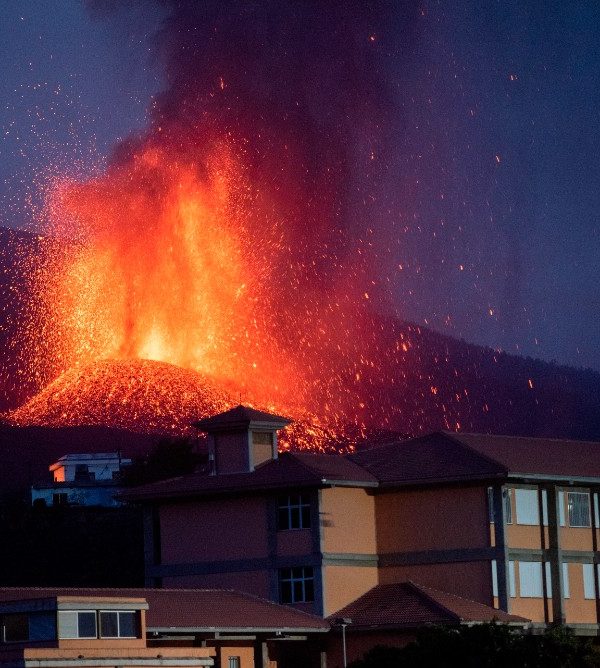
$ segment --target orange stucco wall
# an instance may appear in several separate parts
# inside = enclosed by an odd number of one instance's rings
[[[459,488],[439,488],[426,490],[393,492],[376,496],[378,545],[380,553],[461,548],[470,547],[485,547],[489,545],[489,518],[487,504],[487,487],[461,487]]]
[[[584,598],[583,574],[582,564],[576,563],[568,563],[569,585],[569,589],[570,597],[564,601],[564,610],[567,623],[596,623],[596,605],[595,600]]]
[[[326,553],[358,553],[375,554],[377,550],[375,520],[375,498],[362,489],[337,487],[320,490],[320,517],[322,537],[322,551]]]
[[[544,622],[544,606],[542,598],[524,598],[516,597],[510,599],[510,610],[511,614],[522,616],[535,622]]]
[[[379,572],[379,583],[384,584],[411,580],[417,583],[481,602],[487,605],[492,605],[492,580],[490,562],[486,561],[469,562],[393,567],[381,568]]]
[[[560,532],[560,541],[562,550],[581,551],[590,551],[593,549],[592,530],[591,528],[583,528],[561,527]]]
[[[215,664],[215,668],[229,668],[229,657],[240,657],[240,668],[254,668],[255,664],[254,657],[254,646],[222,646],[218,648],[218,658]]]
[[[241,503],[239,499],[222,499],[201,501],[193,503],[170,504],[161,506],[160,513],[162,564],[190,563],[207,560],[249,559],[267,556],[267,508],[266,499],[261,497],[246,497]]]
[[[324,612],[325,616],[333,614],[378,584],[378,571],[376,567],[340,566],[327,565],[323,567]]]
[[[515,523],[506,526],[506,533],[508,545],[515,548],[541,549],[541,529],[539,525],[520,525]],[[547,528],[544,528],[545,532],[545,545],[548,546],[548,535]]]

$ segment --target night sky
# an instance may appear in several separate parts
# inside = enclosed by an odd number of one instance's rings
[[[361,72],[355,95],[371,79],[368,95],[378,94],[375,140],[370,144],[360,130],[344,135],[353,158],[347,203],[369,222],[369,237],[378,257],[378,275],[392,296],[390,306],[401,317],[471,341],[517,353],[600,370],[600,233],[597,218],[600,202],[598,149],[600,120],[600,4],[595,0],[584,2],[444,2],[391,2],[397,10],[353,17],[355,3],[348,3],[348,30],[354,49],[369,49],[369,70]],[[0,223],[12,227],[31,227],[44,179],[58,171],[84,176],[100,169],[119,140],[145,129],[152,99],[167,85],[154,35],[168,11],[169,2],[95,2],[92,7],[56,0],[7,0],[0,7],[0,101]],[[336,102],[336,84],[314,94],[314,117],[324,119]],[[279,96],[284,85],[280,76],[257,87],[266,95]],[[306,43],[322,44],[313,12],[307,25]],[[281,44],[270,44],[267,36],[261,46],[276,62]],[[301,2],[299,6],[316,8],[320,3]],[[240,68],[244,68],[243,54],[235,54]]]

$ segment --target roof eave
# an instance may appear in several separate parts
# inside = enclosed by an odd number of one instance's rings
[[[419,486],[435,486],[447,484],[452,484],[485,482],[506,479],[508,475],[507,471],[499,471],[484,474],[444,477],[436,477],[424,478],[400,481],[383,481],[378,484],[379,488],[384,489]]]
[[[184,627],[175,627],[147,626],[147,631],[151,633],[212,633],[241,633],[245,634],[268,633],[325,633],[331,630],[330,624],[321,627],[283,626],[229,627],[202,626]]]
[[[572,484],[577,483],[584,483],[592,485],[600,484],[600,477],[572,475],[561,475],[545,473],[530,473],[510,472],[506,477],[512,480],[530,480],[554,482],[564,482]]]

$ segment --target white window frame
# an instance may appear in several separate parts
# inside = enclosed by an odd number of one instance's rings
[[[509,596],[512,598],[516,598],[516,582],[515,565],[515,561],[509,561]]]
[[[521,598],[543,598],[542,568],[542,562],[535,562],[519,561],[519,594]]]
[[[596,598],[595,586],[594,569],[594,564],[590,563],[583,563],[582,566],[583,588],[585,600],[595,600]]]
[[[563,588],[563,598],[568,599],[570,598],[569,570],[569,562],[564,562],[563,560],[562,565],[562,572],[563,578],[562,576]]]
[[[58,625],[57,634],[59,639],[80,639],[89,640],[98,638],[98,622],[97,615],[95,610],[58,610]],[[95,622],[95,635],[91,636],[83,636],[79,635],[79,614],[93,614]],[[77,615],[77,635],[73,636],[69,636],[63,635],[62,628],[61,617],[65,615]]]
[[[567,491],[567,503],[569,526],[573,528],[591,528],[591,501],[589,492]],[[572,516],[572,510],[574,507],[575,498],[580,498],[582,497],[587,498],[587,523],[581,524],[573,523],[571,522]]]
[[[538,490],[529,488],[514,488],[516,512],[516,522],[518,525],[533,526],[539,526],[540,520]]]

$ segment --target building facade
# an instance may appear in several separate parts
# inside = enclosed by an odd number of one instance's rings
[[[377,586],[412,581],[532,620],[538,627],[553,622],[567,623],[582,634],[597,634],[599,618],[598,491],[600,487],[600,443],[440,433],[385,445],[348,456],[290,453],[278,454],[273,444],[284,419],[241,407],[197,425],[208,432],[214,466],[209,474],[197,474],[138,488],[127,497],[144,505],[146,521],[146,578],[149,586],[180,587],[220,586],[243,590],[323,616],[333,615]],[[260,441],[262,459],[249,451]]]

